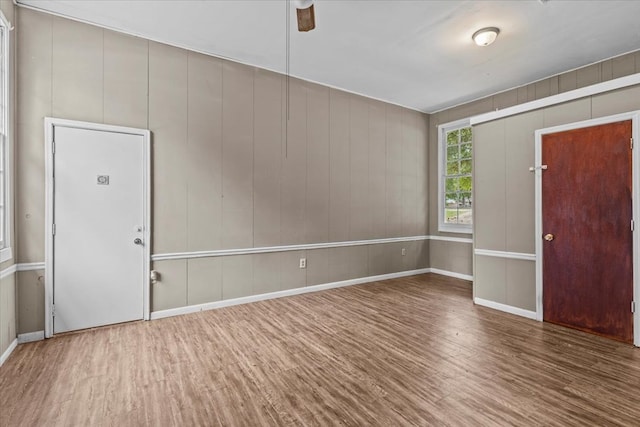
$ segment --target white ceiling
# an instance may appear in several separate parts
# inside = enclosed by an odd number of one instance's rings
[[[290,73],[295,76],[426,112],[432,112],[518,86],[624,53],[640,49],[640,1],[548,1],[528,0],[494,1],[316,0],[315,7],[317,28],[309,33],[300,33],[296,31],[295,11],[291,5]],[[18,3],[159,41],[284,73],[286,61],[286,0],[126,0],[18,0]],[[470,37],[476,30],[488,26],[498,26],[502,32],[493,45],[481,48],[474,45]]]

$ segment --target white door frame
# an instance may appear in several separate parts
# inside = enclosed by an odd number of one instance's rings
[[[53,320],[52,299],[54,288],[54,273],[53,269],[54,251],[53,239],[54,197],[53,175],[54,169],[53,146],[54,130],[55,126],[97,131],[103,131],[143,136],[143,165],[143,193],[144,200],[143,209],[143,239],[144,243],[143,250],[143,300],[143,320],[150,320],[150,284],[149,280],[151,241],[151,199],[150,190],[151,174],[150,130],[85,122],[48,117],[44,118],[45,138],[45,285],[45,337],[50,338],[53,334]]]
[[[640,155],[637,147],[640,142],[640,110],[630,112],[536,130],[535,135],[535,216],[536,220],[535,227],[536,263],[536,320],[543,321],[543,248],[542,235],[543,231],[542,216],[542,176],[545,172],[540,167],[542,163],[542,139],[543,135],[628,120],[632,120],[632,136],[634,143],[632,154],[632,213],[634,220],[640,218]],[[633,297],[637,306],[640,302],[640,264],[639,260],[640,254],[640,226],[636,226],[633,232]],[[640,347],[640,307],[635,309],[634,318],[634,345]],[[636,223],[640,224],[640,219]]]

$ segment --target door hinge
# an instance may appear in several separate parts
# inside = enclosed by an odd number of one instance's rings
[[[630,138],[630,148],[632,151],[634,147],[634,143],[633,138]]]
[[[52,235],[55,235],[56,233],[56,224],[54,224],[56,223],[52,224]]]
[[[636,307],[635,301],[632,301],[631,304],[631,312],[634,313],[635,313]]]
[[[55,141],[52,141],[52,154],[55,154]]]
[[[55,304],[52,304],[52,317],[55,317],[56,314],[55,309]]]
[[[632,231],[634,231],[635,227],[635,223],[633,219],[632,219],[630,224],[631,230]]]

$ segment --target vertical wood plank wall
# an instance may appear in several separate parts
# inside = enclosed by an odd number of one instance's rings
[[[429,234],[437,236],[467,237],[471,235],[438,232],[438,164],[438,143],[437,126],[446,123],[501,109],[640,72],[640,51],[607,60],[520,87],[429,115],[429,209],[431,213],[429,223]],[[483,246],[483,234],[497,239],[509,239],[502,246],[507,246],[517,252],[533,253],[527,226],[519,226],[520,218],[513,213],[513,209],[528,210],[533,214],[533,200],[528,191],[520,191],[521,185],[529,185],[526,177],[517,176],[517,169],[529,161],[528,153],[519,146],[498,141],[488,142],[492,147],[474,151],[477,168],[491,161],[496,170],[486,172],[508,179],[507,183],[489,179],[481,174],[475,176],[475,189],[481,193],[475,197],[476,214],[495,215],[492,223],[485,226],[483,217],[476,218],[475,243],[478,248],[491,249]],[[486,265],[477,266],[473,272],[473,249],[472,244],[433,240],[430,243],[430,267],[470,275],[484,277],[505,277],[502,266],[506,261],[498,259],[485,260]],[[552,107],[547,114],[546,123],[562,124],[572,122],[574,117],[586,117],[580,108],[591,108],[585,104],[576,103]],[[507,141],[521,137],[520,132],[529,132],[536,120],[541,123],[535,114],[517,120],[505,130]],[[504,197],[510,198],[511,213],[501,209],[485,210],[492,197],[500,197],[498,189],[505,190]],[[514,277],[531,269],[526,261],[509,261],[509,277]],[[610,103],[605,107],[597,100],[593,105],[593,118],[606,115],[603,111],[611,110]],[[631,99],[625,100],[621,97],[618,101],[621,112],[638,108]],[[492,229],[494,223],[505,224],[511,231],[500,238],[503,225]],[[518,296],[513,302],[518,307],[531,305],[522,302]],[[474,129],[474,142],[478,141],[478,133],[484,130]],[[476,156],[487,156],[479,164]],[[493,185],[496,191],[492,191],[485,185]],[[508,163],[501,163],[504,158],[511,159]],[[509,168],[499,174],[498,168]],[[499,264],[497,272],[492,264]],[[485,197],[484,191],[491,191]]]
[[[527,169],[534,164],[535,130],[548,127],[596,118],[640,109],[640,85],[619,90],[481,124],[474,128],[475,172],[476,186],[475,239],[474,244],[477,249],[535,254],[535,212],[534,175]],[[517,260],[475,255],[475,297],[535,312],[536,308],[535,261]]]
[[[179,252],[422,235],[472,237],[437,232],[437,125],[630,74],[640,71],[640,53],[633,53],[430,115],[424,114],[291,78],[290,121],[286,121],[284,80],[281,75],[17,7],[15,19],[18,38],[18,135],[16,222],[18,246],[14,247],[18,263],[42,262],[44,257],[44,151],[42,145],[42,117],[51,116],[152,129],[153,135],[153,253]],[[204,259],[160,261],[152,266],[162,273],[162,281],[153,290],[153,311],[376,274],[430,267],[469,275],[473,274],[472,244],[433,240],[426,242],[399,243]],[[531,252],[529,215],[533,214],[530,176],[521,175],[519,167],[528,163],[531,150],[523,136],[540,123],[565,123],[583,115],[585,107],[594,118],[612,109],[634,109],[629,98],[612,93],[591,99],[588,107],[580,103],[552,107],[541,120],[537,111],[499,129],[476,129],[477,248]],[[530,310],[531,306],[530,262],[486,259],[475,267],[478,282],[495,281],[495,287],[480,287],[478,296]],[[43,271],[18,272],[15,279],[1,283],[16,290],[18,333],[43,330]],[[499,216],[487,219],[489,201],[505,205]],[[511,158],[485,174],[486,161]],[[307,257],[307,270],[298,269],[298,258]],[[6,305],[10,292],[0,293],[0,307]],[[1,0],[0,7],[14,11],[10,1]],[[484,148],[485,135],[499,137]],[[506,283],[521,282],[514,291]],[[504,223],[493,224],[502,214]],[[409,255],[400,256],[404,246]]]
[[[20,263],[44,261],[44,153],[42,141],[43,117],[48,116],[151,129],[153,140],[153,254],[359,240],[427,234],[427,115],[292,78],[290,82],[289,118],[287,122],[285,80],[282,75],[18,7],[20,94],[22,101],[19,105],[20,155],[17,218]],[[428,241],[411,242],[214,258],[154,262],[152,267],[160,272],[162,280],[151,289],[153,311],[367,276],[429,267]],[[42,272],[19,272],[19,333],[41,330]],[[307,270],[297,267],[300,257],[307,257]]]

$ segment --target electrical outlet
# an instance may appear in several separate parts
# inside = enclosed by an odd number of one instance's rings
[[[306,267],[306,258],[300,258],[299,263],[299,268],[301,269],[305,269]]]
[[[402,248],[401,253],[402,256],[405,256],[406,254],[406,248]]]

